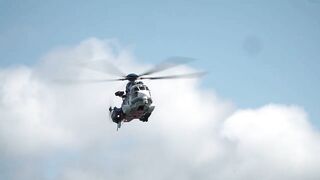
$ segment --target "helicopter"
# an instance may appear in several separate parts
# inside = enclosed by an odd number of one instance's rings
[[[190,58],[180,57],[171,57],[162,62],[151,69],[145,72],[140,74],[132,73],[126,75],[114,65],[106,61],[109,71],[100,67],[94,67],[86,65],[89,69],[120,76],[121,78],[114,79],[92,80],[86,82],[99,82],[122,81],[128,81],[126,87],[125,91],[119,91],[115,92],[115,96],[122,98],[122,102],[121,107],[113,107],[111,106],[108,108],[109,114],[113,122],[117,124],[117,130],[120,128],[123,122],[129,122],[133,120],[133,119],[137,119],[143,122],[148,122],[150,116],[155,109],[151,95],[151,92],[148,86],[143,83],[142,80],[155,80],[168,79],[189,78],[193,78],[202,76],[207,72],[200,72],[185,74],[176,75],[160,76],[148,76],[158,72],[163,71],[176,66],[187,63],[195,59]]]

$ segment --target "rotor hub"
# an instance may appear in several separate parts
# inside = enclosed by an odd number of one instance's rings
[[[130,81],[134,81],[138,79],[139,76],[137,74],[131,73],[132,74],[128,74],[126,77],[126,79]]]

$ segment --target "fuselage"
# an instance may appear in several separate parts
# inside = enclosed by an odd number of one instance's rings
[[[152,102],[151,94],[149,89],[147,86],[140,82],[137,83],[132,85],[131,84],[129,92],[127,92],[126,97],[123,102],[122,106],[122,110],[125,115],[124,117],[126,121],[130,121],[133,119],[140,119],[144,114],[153,112],[154,106],[151,106]]]

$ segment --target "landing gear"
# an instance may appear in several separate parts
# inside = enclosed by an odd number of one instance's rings
[[[145,115],[140,118],[140,121],[144,122],[148,122],[148,118],[150,117],[151,113],[146,113]]]

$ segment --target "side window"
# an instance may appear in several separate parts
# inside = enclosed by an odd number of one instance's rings
[[[137,87],[135,87],[131,89],[131,93],[133,98],[137,97],[138,95],[139,88]]]

